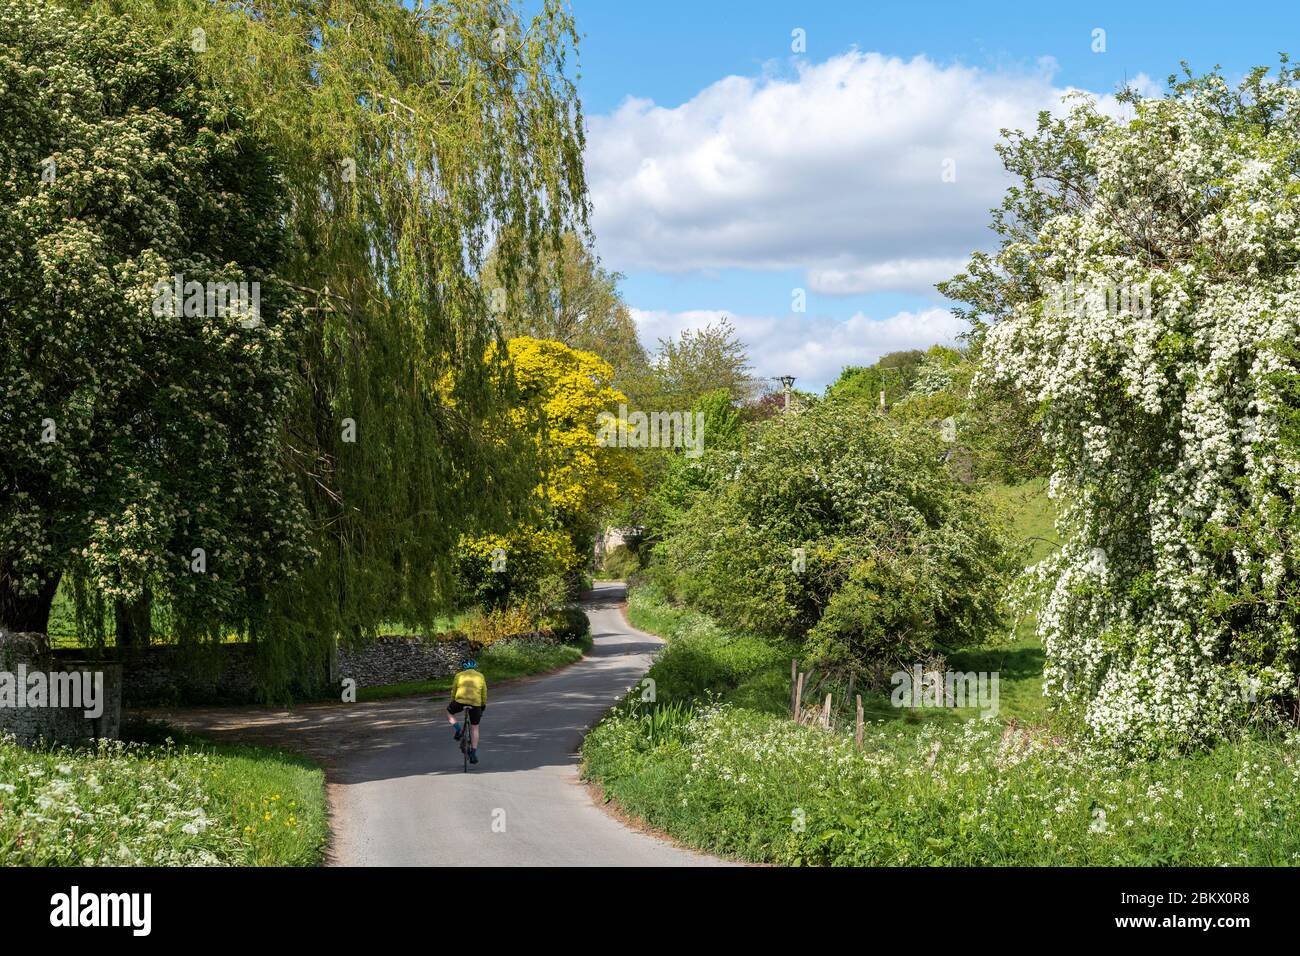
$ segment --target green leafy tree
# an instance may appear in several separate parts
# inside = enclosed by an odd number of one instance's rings
[[[478,535],[464,538],[458,552],[460,584],[465,605],[495,610],[532,604],[538,606],[563,603],[566,596],[563,577],[580,565],[570,537],[562,528],[520,523],[503,534]]]
[[[634,382],[631,387],[641,407],[664,411],[690,409],[701,397],[720,389],[725,390],[733,401],[743,402],[756,393],[758,388],[744,343],[739,338],[730,319],[722,318],[701,328],[684,330],[675,338],[661,339],[647,379],[642,382]]]
[[[704,468],[702,482],[655,549],[650,573],[670,595],[696,606],[725,623],[751,632],[804,642],[811,654],[830,664],[860,669],[911,663],[990,637],[1000,623],[1001,596],[1014,564],[1004,536],[979,505],[977,494],[948,476],[937,438],[924,430],[903,426],[886,416],[864,415],[851,402],[820,402],[759,425],[740,451],[722,451]]]
[[[919,349],[887,353],[870,367],[850,366],[843,369],[837,380],[828,387],[826,396],[840,399],[879,404],[881,391],[885,393],[886,408],[906,396],[913,385],[926,354]]]
[[[951,433],[946,440],[952,445],[954,467],[968,467],[974,476],[995,481],[1014,483],[1049,474],[1050,453],[1042,438],[1035,405],[1004,384],[976,375],[980,366],[978,345],[965,353],[938,344],[927,350],[908,392],[887,409],[891,416],[941,430],[951,426]],[[856,400],[853,390],[832,393],[838,399]]]
[[[659,340],[660,349],[646,374],[628,385],[637,409],[658,412],[705,413],[704,444],[712,448],[738,433],[740,416],[732,413],[760,391],[760,382],[752,376],[749,357],[730,320],[724,318],[697,330],[684,330],[678,337]],[[653,543],[661,522],[660,506],[673,498],[675,493],[665,488],[666,497],[656,501],[656,487],[664,478],[674,483],[693,468],[692,463],[679,461],[681,449],[654,448],[637,450],[647,496],[634,500],[626,500],[611,520],[626,532],[642,529],[634,538],[645,536]]]
[[[295,484],[282,465],[280,424],[287,413],[304,314],[277,272],[284,259],[286,200],[275,156],[236,105],[194,84],[194,52],[179,41],[156,42],[120,20],[80,20],[59,7],[22,0],[0,0],[0,430],[0,627],[44,632],[57,585],[67,575],[94,614],[85,615],[100,638],[106,601],[146,637],[151,597],[164,595],[181,636],[215,636],[266,611],[268,581],[296,573],[309,555],[305,510]],[[242,312],[223,307],[212,284],[246,283]],[[177,282],[200,289],[168,304],[155,285],[171,290]]]
[[[741,409],[735,405],[726,389],[717,389],[698,398],[691,410],[692,415],[703,414],[704,444],[710,455],[698,457],[687,456],[680,448],[647,457],[647,466],[653,468],[653,485],[645,496],[628,502],[619,519],[621,527],[639,529],[639,533],[629,539],[633,551],[645,559],[666,530],[675,524],[698,495],[717,481],[727,462],[732,461],[744,445],[746,432]]]

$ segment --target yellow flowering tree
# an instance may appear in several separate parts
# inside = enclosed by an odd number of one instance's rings
[[[613,411],[628,398],[611,385],[614,373],[610,364],[592,352],[575,350],[555,340],[520,337],[508,341],[509,359],[521,401],[510,410],[510,426],[529,435],[536,445],[542,477],[536,492],[550,508],[567,517],[593,519],[636,485],[640,476],[626,450],[597,445],[598,414]]]
[[[597,444],[598,416],[627,402],[626,396],[611,385],[614,373],[610,364],[592,352],[580,351],[554,340],[520,337],[507,342],[508,364],[516,398],[507,415],[500,438],[503,448],[523,438],[533,449],[538,478],[534,495],[534,511],[505,532],[466,537],[461,547],[461,573],[474,597],[486,603],[503,604],[510,596],[536,589],[546,574],[572,575],[587,562],[601,515],[639,488],[641,477],[627,450]]]

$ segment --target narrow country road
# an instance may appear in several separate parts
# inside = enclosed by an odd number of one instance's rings
[[[412,703],[429,711],[429,720],[402,727],[391,746],[350,760],[339,775],[335,792],[335,860],[342,865],[691,865],[709,861],[626,827],[597,807],[579,780],[577,751],[584,733],[648,668],[660,641],[629,629],[616,605],[624,593],[620,585],[599,584],[587,610],[592,623],[593,650],[587,658],[552,675],[489,692],[478,765],[467,774],[446,722],[442,704]]]
[[[578,776],[578,749],[585,731],[647,670],[661,641],[628,627],[619,609],[623,585],[601,583],[585,607],[592,624],[593,649],[582,661],[554,673],[489,690],[489,704],[483,720],[480,763],[467,774],[445,718],[445,699],[412,698],[354,705],[311,705],[286,711],[225,708],[168,712],[163,716],[216,739],[243,739],[299,748],[322,758],[328,769],[333,835],[331,862],[339,865],[618,866],[717,865],[722,861],[683,849],[628,827],[597,806]]]

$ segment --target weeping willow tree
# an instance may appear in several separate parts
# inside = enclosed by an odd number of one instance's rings
[[[567,230],[586,228],[582,117],[568,69],[578,41],[569,13],[552,0],[527,22],[504,0],[458,0],[410,8],[392,0],[246,0],[64,0],[81,15],[122,17],[162,41],[188,43],[199,82],[222,95],[272,147],[283,170],[289,247],[277,272],[303,297],[309,317],[299,347],[291,410],[278,422],[286,468],[302,494],[313,560],[268,585],[264,599],[229,602],[225,620],[196,619],[175,607],[177,635],[202,640],[234,625],[258,644],[268,689],[275,691],[333,635],[358,640],[395,621],[428,625],[451,596],[454,548],[462,532],[507,526],[525,508],[536,473],[526,448],[502,447],[483,426],[511,403],[509,379],[489,366],[499,334],[477,277],[490,247],[503,283],[535,272],[543,256],[557,253]]]

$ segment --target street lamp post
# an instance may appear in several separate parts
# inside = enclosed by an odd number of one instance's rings
[[[790,407],[791,390],[795,381],[795,376],[785,375],[778,378],[783,387],[784,395],[784,411],[788,412]]]

